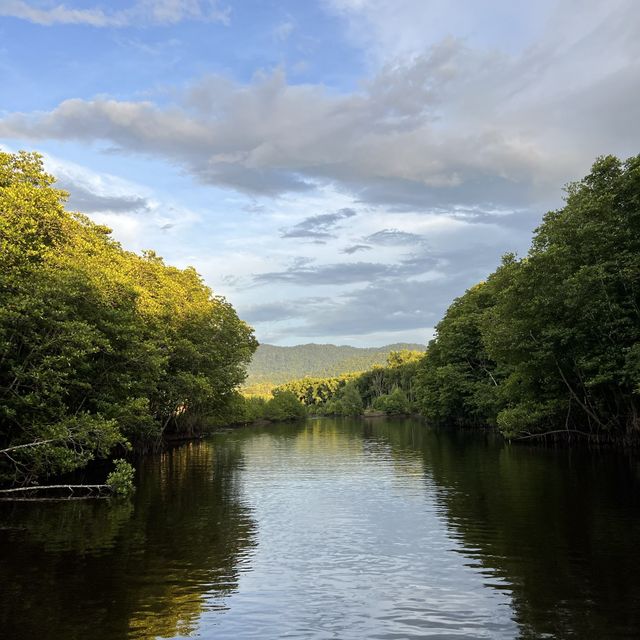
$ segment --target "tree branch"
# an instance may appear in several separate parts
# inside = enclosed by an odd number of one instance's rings
[[[76,490],[80,490],[88,492],[82,497],[103,497],[102,494],[106,490],[110,495],[114,490],[109,484],[83,484],[75,485],[61,484],[59,485],[40,485],[7,489],[0,489],[0,501],[5,500],[35,500],[39,497],[32,497],[28,494],[36,492],[42,492],[46,493],[51,490],[60,490],[67,489],[70,493],[70,497],[75,495]]]
[[[15,446],[0,450],[0,454],[7,454],[10,452],[21,449],[39,446],[53,442],[61,441],[61,438],[55,438],[51,439],[43,440]]]
[[[593,434],[591,433],[573,429],[559,429],[561,430],[556,430],[538,433],[539,434],[529,434],[525,436],[521,436],[513,439],[516,440],[521,440],[539,437],[542,437],[553,434],[559,434],[574,433],[582,435],[590,438]]]

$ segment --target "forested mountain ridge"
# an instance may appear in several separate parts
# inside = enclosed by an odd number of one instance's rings
[[[425,351],[425,345],[406,343],[397,343],[379,347],[363,348],[341,345],[311,343],[287,347],[263,344],[258,347],[248,368],[247,386],[266,383],[281,384],[295,379],[307,377],[325,377],[336,376],[346,373],[366,371],[376,365],[385,365],[389,354],[394,351]]]

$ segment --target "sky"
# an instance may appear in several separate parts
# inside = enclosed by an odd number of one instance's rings
[[[216,294],[225,296],[253,327],[260,342],[287,345],[312,342],[374,346],[397,342],[426,342],[451,301],[493,271],[506,251],[526,255],[532,233],[546,211],[563,206],[563,186],[584,176],[597,156],[611,154],[626,157],[640,153],[640,3],[635,0],[485,0],[84,0],[0,0],[0,146],[6,150],[37,150],[70,196],[68,207],[112,228],[114,237],[129,250],[155,249],[170,265],[195,267]]]

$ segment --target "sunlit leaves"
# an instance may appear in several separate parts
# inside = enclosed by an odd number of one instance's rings
[[[44,173],[39,155],[0,153],[0,448],[47,440],[52,442],[19,450],[18,458],[6,456],[0,462],[7,481],[33,481],[40,475],[70,471],[97,456],[106,456],[114,448],[158,438],[167,430],[197,430],[209,416],[223,417],[235,389],[244,379],[246,365],[257,345],[252,332],[224,299],[215,296],[193,269],[180,270],[166,265],[151,250],[140,256],[123,250],[106,227],[92,223],[86,216],[64,211],[65,193],[53,188],[54,178]]]

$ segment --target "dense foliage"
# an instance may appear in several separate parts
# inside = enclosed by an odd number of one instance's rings
[[[358,387],[366,407],[373,407],[378,400],[378,411],[380,406],[380,398],[391,395],[397,389],[401,390],[408,402],[408,408],[413,409],[417,399],[415,379],[419,364],[425,353],[411,350],[404,350],[390,353],[387,360],[387,367],[375,367],[359,376],[357,381]]]
[[[547,213],[535,234],[529,254],[520,260],[509,254],[487,282],[473,288],[452,304],[438,329],[418,372],[419,402],[423,412],[434,421],[467,424],[496,424],[507,437],[531,437],[549,433],[580,434],[594,439],[637,440],[640,432],[640,155],[623,162],[613,157],[599,158],[586,178],[568,187],[565,208]]]
[[[277,421],[282,421],[294,419],[299,419],[305,417],[306,412],[304,407],[293,393],[289,391],[274,391],[272,398],[265,404],[265,417],[270,420]]]
[[[96,456],[107,456],[112,450],[155,440],[168,431],[192,433],[206,421],[220,419],[228,410],[236,388],[245,378],[245,368],[257,346],[251,330],[224,299],[213,295],[193,269],[180,270],[164,264],[152,251],[141,256],[125,251],[110,236],[110,230],[64,209],[66,194],[54,187],[54,178],[44,172],[39,155],[21,152],[17,154],[0,153],[0,415],[1,481],[34,482],[38,477],[73,470]]]
[[[387,356],[386,366],[376,366],[362,373],[347,373],[340,376],[325,378],[304,378],[283,384],[275,389],[276,393],[285,391],[294,394],[298,401],[307,408],[308,413],[312,415],[332,415],[355,416],[371,410],[389,413],[408,413],[414,410],[416,397],[415,378],[419,362],[424,355],[421,351],[404,350],[392,351]]]
[[[415,383],[420,411],[434,422],[466,426],[482,426],[495,423],[497,393],[499,374],[485,349],[480,326],[486,312],[494,304],[494,298],[485,282],[471,288],[464,295],[453,302],[442,321],[436,326],[436,338],[429,343],[428,355],[418,368]]]
[[[288,382],[277,387],[275,391],[288,391],[293,393],[301,403],[308,407],[313,406],[323,405],[333,398],[348,382],[357,378],[357,374],[344,374],[339,376],[327,378],[316,378],[306,377],[301,379]]]

